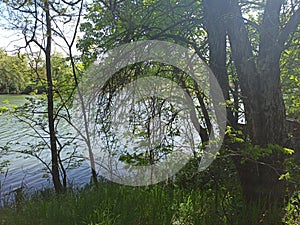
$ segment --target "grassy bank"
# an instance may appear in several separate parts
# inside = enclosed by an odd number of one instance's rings
[[[107,225],[113,224],[120,225],[154,225],[167,224],[180,225],[203,224],[208,225],[227,224],[248,225],[265,224],[272,225],[281,224],[282,210],[274,206],[266,210],[262,213],[263,204],[247,206],[236,196],[231,196],[227,193],[215,197],[214,191],[209,189],[205,191],[197,190],[188,190],[176,187],[158,185],[146,187],[130,187],[107,183],[101,183],[98,188],[89,186],[81,190],[76,190],[68,191],[60,196],[56,196],[50,191],[37,192],[29,201],[27,197],[18,207],[14,206],[2,208],[0,211],[1,225],[64,225],[81,225],[85,224],[92,225],[100,224]]]

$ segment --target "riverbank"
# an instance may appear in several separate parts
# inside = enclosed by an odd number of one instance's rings
[[[283,210],[278,208],[274,205],[263,214],[259,213],[264,204],[258,205],[246,206],[238,196],[231,195],[227,193],[222,196],[215,196],[213,191],[209,189],[208,190],[180,188],[172,185],[158,185],[143,187],[131,187],[119,185],[107,182],[109,183],[100,183],[97,187],[89,185],[82,189],[70,189],[63,194],[57,196],[50,190],[39,191],[29,199],[27,196],[18,196],[18,202],[0,209],[0,224],[3,225],[42,225],[76,225],[81,225],[85,224],[92,225],[101,224],[109,225],[113,224],[118,225],[159,225],[163,224],[182,225],[187,225],[206,224],[204,225],[227,224],[245,225],[256,224],[276,225],[282,224]]]

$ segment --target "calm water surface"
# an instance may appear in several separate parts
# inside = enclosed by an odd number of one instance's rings
[[[0,118],[0,146],[2,147],[8,145],[13,152],[6,156],[1,155],[0,161],[9,160],[10,162],[9,166],[3,169],[0,173],[0,206],[4,199],[12,198],[13,192],[16,188],[23,187],[28,191],[32,191],[52,186],[51,179],[45,177],[45,168],[39,160],[34,157],[18,153],[17,151],[29,149],[30,148],[29,144],[36,144],[42,140],[37,138],[32,129],[27,125],[18,121],[14,118],[9,118],[3,115]],[[68,171],[68,182],[75,184],[82,185],[89,182],[90,178],[90,171],[88,163],[84,162],[79,168],[73,168]],[[8,100],[11,104],[20,105],[24,104],[26,100],[24,95],[0,95],[0,107],[4,105],[4,101]],[[42,153],[42,158],[50,160],[50,151],[48,150]]]

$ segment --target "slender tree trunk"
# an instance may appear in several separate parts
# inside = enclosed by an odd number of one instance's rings
[[[84,131],[83,137],[87,146],[89,155],[89,159],[91,168],[91,173],[93,182],[97,185],[98,184],[98,180],[97,176],[95,160],[93,150],[91,143],[89,128],[89,126],[88,113],[86,108],[83,94],[80,89],[77,75],[75,65],[74,59],[72,53],[71,47],[69,45],[69,51],[71,62],[73,76],[75,83],[80,102],[80,106],[83,114],[83,118],[85,133]]]
[[[48,122],[50,138],[51,155],[52,163],[52,177],[54,186],[56,193],[58,193],[62,192],[62,185],[60,179],[59,167],[58,154],[56,139],[54,115],[53,91],[52,75],[51,66],[51,50],[52,38],[51,23],[51,19],[48,0],[44,0],[44,8],[46,15],[46,36],[47,34],[46,41],[46,47],[45,51],[46,65],[47,87],[48,110]]]

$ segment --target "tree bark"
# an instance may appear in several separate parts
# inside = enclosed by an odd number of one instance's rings
[[[285,121],[285,110],[280,83],[280,68],[279,70],[281,52],[277,40],[280,25],[279,20],[280,7],[283,1],[277,0],[267,1],[265,8],[264,15],[260,30],[259,50],[258,57],[254,56],[247,32],[237,0],[230,0],[230,10],[228,18],[228,33],[231,44],[232,53],[239,75],[246,113],[246,129],[253,145],[258,145],[262,147],[268,147],[269,144],[277,144],[282,146],[286,140]],[[246,200],[251,201],[256,201],[261,198],[268,198],[272,201],[281,201],[284,196],[284,183],[278,179],[283,167],[280,153],[274,153],[269,156],[258,160],[262,162],[248,161],[244,164],[236,161],[238,171]]]
[[[281,93],[280,74],[280,60],[282,48],[278,41],[280,24],[280,12],[282,1],[280,0],[269,0],[266,4],[263,20],[261,26],[259,52],[257,59],[257,66],[261,87],[260,94],[261,92],[262,101],[259,109],[260,115],[264,122],[262,126],[256,128],[256,133],[260,135],[265,140],[259,139],[258,145],[266,145],[270,143],[282,145],[286,142],[287,137],[287,133],[285,129],[285,109],[282,92]]]
[[[232,51],[232,55],[239,75],[240,83],[246,112],[247,130],[253,143],[265,147],[269,144],[276,144],[283,145],[286,140],[286,132],[284,128],[285,120],[285,110],[283,98],[281,90],[280,79],[280,59],[282,48],[278,41],[280,24],[279,19],[282,0],[267,1],[265,8],[264,17],[259,30],[260,41],[259,46],[259,52],[257,57],[253,54],[251,44],[249,40],[248,35],[237,0],[228,0],[230,6],[227,18],[227,27]]]
[[[53,89],[51,63],[51,51],[52,37],[51,18],[50,13],[49,4],[48,0],[44,0],[44,9],[46,16],[46,43],[45,54],[46,66],[47,86],[48,112],[48,122],[50,138],[51,155],[52,167],[52,178],[54,186],[56,193],[58,193],[62,192],[62,185],[60,180],[58,152],[57,148],[56,137],[55,127],[54,114]]]
[[[278,42],[280,22],[279,21],[279,14],[282,1],[278,0],[267,1],[265,8],[264,16],[259,33],[260,37],[259,44],[259,55],[254,55],[253,50],[242,14],[238,0],[207,0],[203,2],[206,20],[206,28],[208,33],[210,56],[210,65],[218,80],[223,90],[224,97],[228,99],[228,80],[226,66],[226,34],[229,37],[231,52],[237,71],[242,93],[245,111],[246,125],[245,134],[251,139],[251,144],[266,147],[270,144],[274,144],[283,145],[286,139],[285,122],[285,109],[280,84],[280,71],[279,66],[282,47]],[[235,158],[235,162],[242,186],[244,196],[247,201],[257,201],[261,198],[268,198],[274,201],[279,201],[283,198],[284,192],[284,184],[278,180],[282,167],[282,159],[280,154],[276,153],[256,161],[248,161],[242,164],[240,158]]]
[[[224,11],[227,7],[226,1],[218,0],[203,0],[204,14],[204,22],[206,31],[208,35],[209,57],[209,66],[216,78],[222,90],[223,95],[225,100],[229,100],[229,82],[226,64],[227,55],[226,48],[226,39],[227,35],[224,20],[225,16]],[[227,124],[237,129],[237,124],[235,121],[233,114],[227,106]]]

